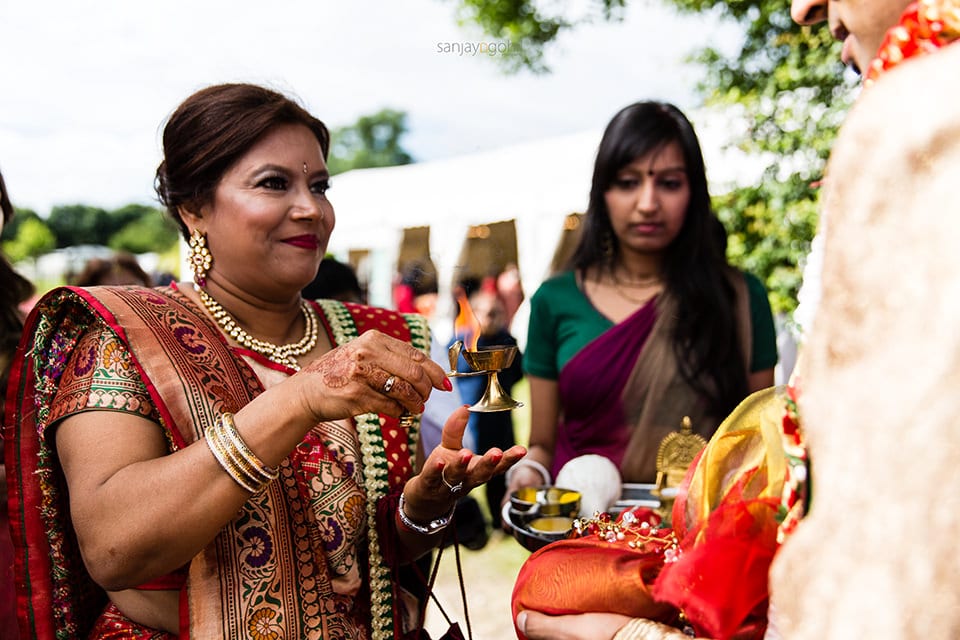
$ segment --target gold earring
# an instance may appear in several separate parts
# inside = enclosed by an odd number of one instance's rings
[[[603,255],[607,258],[611,258],[614,254],[613,238],[611,232],[608,231],[603,234],[601,242],[601,248]]]
[[[212,256],[208,250],[206,244],[206,236],[198,230],[194,229],[189,240],[189,247],[188,262],[194,274],[194,282],[199,286],[205,286],[207,273],[211,267],[212,261]]]

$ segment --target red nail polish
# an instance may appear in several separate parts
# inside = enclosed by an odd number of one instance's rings
[[[461,464],[467,464],[472,458],[473,454],[468,452],[462,455],[460,460]]]
[[[443,386],[446,391],[452,391],[453,387],[452,382],[448,379],[450,378],[444,378],[443,382]]]

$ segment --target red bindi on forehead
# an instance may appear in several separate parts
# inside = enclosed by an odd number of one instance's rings
[[[653,178],[659,175],[678,173],[686,174],[686,163],[679,145],[675,143],[671,143],[638,157],[622,168],[621,172],[635,176],[641,176]]]

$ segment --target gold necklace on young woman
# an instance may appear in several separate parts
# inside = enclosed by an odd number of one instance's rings
[[[319,337],[319,321],[315,310],[308,302],[301,300],[301,308],[305,321],[305,334],[298,342],[280,345],[256,339],[239,326],[235,320],[222,306],[200,287],[195,287],[203,304],[223,331],[242,346],[264,356],[274,363],[285,365],[299,372],[300,366],[295,357],[309,353],[317,344]]]
[[[630,295],[621,287],[619,283],[614,282],[614,288],[618,295],[625,300],[633,304],[640,305],[645,304],[659,293],[659,289],[655,290],[647,295],[639,297],[634,297]]]
[[[638,305],[646,303],[658,293],[659,289],[645,296],[635,297],[628,294],[625,288],[646,289],[655,287],[659,287],[662,281],[659,275],[648,276],[634,281],[621,282],[614,271],[611,276],[613,287],[620,297],[629,302]]]

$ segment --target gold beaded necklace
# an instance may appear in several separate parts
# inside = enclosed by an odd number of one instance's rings
[[[203,304],[224,332],[244,347],[264,356],[273,362],[288,366],[298,372],[301,368],[295,357],[307,354],[316,346],[319,336],[319,323],[316,312],[312,306],[305,301],[301,301],[301,310],[305,319],[305,333],[302,339],[295,343],[280,345],[256,339],[239,326],[232,316],[215,300],[200,287],[195,287]]]

